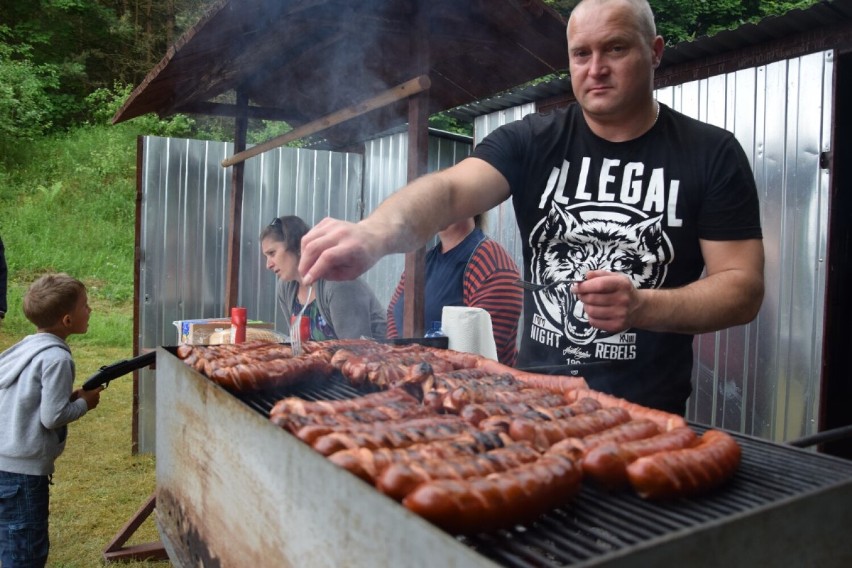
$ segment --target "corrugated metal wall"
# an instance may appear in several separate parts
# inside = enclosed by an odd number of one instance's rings
[[[819,395],[826,287],[824,262],[827,246],[829,172],[819,166],[819,153],[829,149],[832,111],[833,52],[825,52],[661,89],[655,94],[661,102],[687,115],[732,130],[748,154],[760,192],[766,261],[766,296],[759,317],[751,324],[695,338],[694,393],[688,404],[687,418],[780,442],[816,432]],[[476,119],[477,142],[493,129],[535,110],[528,105]],[[500,210],[501,226],[494,236],[515,253],[520,267],[522,259],[511,209],[506,203]]]
[[[658,94],[660,100],[684,113],[732,131],[747,151],[759,189],[766,256],[766,295],[759,317],[751,324],[696,338],[695,349],[698,356],[693,375],[696,391],[689,404],[690,418],[780,442],[816,432],[817,425],[825,306],[829,171],[820,168],[820,153],[829,149],[831,129],[834,62],[834,52],[823,52],[665,89]]]
[[[231,143],[148,137],[143,142],[140,264],[139,344],[142,349],[177,344],[177,330],[172,321],[225,316],[224,302],[232,170],[221,167],[220,162],[234,153]],[[247,307],[249,318],[277,322],[280,317],[275,305],[275,276],[266,270],[258,239],[261,230],[276,216],[296,214],[312,225],[327,216],[356,221],[406,181],[407,135],[403,132],[368,142],[366,156],[292,148],[277,148],[246,161],[240,246],[239,303]],[[140,372],[138,451],[154,452],[154,372],[146,369]],[[429,137],[429,172],[451,165],[470,153],[471,142],[433,135]],[[402,270],[403,256],[395,255],[364,275],[381,301],[387,304]]]
[[[511,200],[507,200],[487,213],[485,217],[486,228],[489,235],[501,244],[513,257],[522,275],[524,274],[521,236],[517,225]],[[520,119],[524,116],[536,111],[536,103],[530,103],[477,117],[474,122],[474,139],[476,144],[482,141],[488,133],[503,125]],[[523,329],[525,320],[523,312],[519,319],[519,329]],[[521,332],[518,336],[519,345],[521,340]]]
[[[233,145],[228,143],[146,137],[143,144],[143,197],[141,206],[139,344],[143,348],[177,344],[176,320],[221,317],[225,315],[224,299],[231,190],[231,169],[221,168],[220,161],[233,154]],[[239,303],[247,307],[249,318],[277,322],[279,316],[275,307],[275,276],[266,269],[260,250],[258,237],[262,228],[276,216],[294,214],[313,224],[328,215],[350,220],[359,220],[363,161],[360,155],[280,147],[248,160],[245,167],[239,282]],[[152,452],[154,448],[154,371],[140,371],[138,444],[140,452]]]

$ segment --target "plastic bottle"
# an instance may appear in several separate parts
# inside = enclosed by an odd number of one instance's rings
[[[233,307],[231,310],[231,324],[230,337],[231,343],[236,344],[245,342],[246,338],[247,312],[246,307]]]
[[[446,337],[446,335],[443,331],[441,321],[433,321],[431,326],[429,330],[425,333],[424,337],[429,338],[433,338]]]

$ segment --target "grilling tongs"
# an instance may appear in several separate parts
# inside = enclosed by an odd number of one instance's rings
[[[150,365],[154,363],[156,358],[156,351],[151,351],[133,358],[119,361],[110,365],[100,367],[99,371],[89,377],[82,387],[85,390],[93,390],[102,385],[107,386],[110,381],[133,371]]]

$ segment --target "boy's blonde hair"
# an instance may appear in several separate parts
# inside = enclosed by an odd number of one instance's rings
[[[66,315],[73,311],[79,299],[86,289],[82,282],[64,273],[57,273],[43,275],[30,285],[23,299],[23,311],[28,320],[39,328],[49,328],[56,324]]]

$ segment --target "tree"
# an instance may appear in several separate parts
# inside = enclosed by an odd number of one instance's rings
[[[0,147],[12,144],[17,140],[34,138],[51,128],[52,107],[48,92],[56,87],[58,83],[54,70],[48,66],[37,67],[25,58],[18,57],[14,48],[0,41]],[[4,37],[6,29],[0,26],[0,38]]]
[[[789,1],[757,0],[648,0],[654,12],[658,31],[666,40],[668,45],[673,45],[682,41],[689,41],[705,35],[712,35],[726,29],[732,29],[749,22],[754,23],[767,16],[783,14],[794,8],[806,8],[818,2],[818,0],[795,0]],[[567,18],[579,0],[543,0]]]
[[[34,72],[43,73],[49,70],[56,80],[42,85],[49,104],[44,108],[51,114],[49,124],[54,128],[66,128],[87,120],[84,97],[101,88],[111,88],[115,82],[138,84],[162,57],[181,31],[181,26],[193,25],[212,0],[26,0],[0,0],[0,11],[4,33],[0,39],[6,46],[5,63],[13,61]]]

